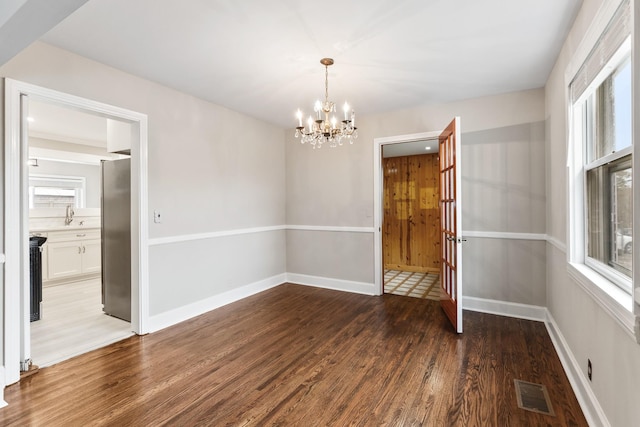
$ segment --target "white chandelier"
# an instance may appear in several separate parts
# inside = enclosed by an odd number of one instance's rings
[[[298,121],[298,126],[296,127],[295,138],[301,137],[301,144],[308,143],[314,148],[321,148],[322,144],[328,143],[330,147],[335,147],[339,145],[343,145],[343,140],[347,139],[351,145],[357,137],[357,129],[355,126],[355,113],[346,101],[343,106],[344,120],[339,122],[335,115],[329,115],[336,112],[335,104],[328,99],[328,67],[334,63],[334,60],[330,58],[323,58],[319,62],[325,66],[325,102],[317,100],[314,105],[315,121],[312,115],[308,117],[307,126],[303,126],[302,121],[303,113],[299,108],[296,114]]]

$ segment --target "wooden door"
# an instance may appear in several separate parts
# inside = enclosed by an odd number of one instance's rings
[[[462,242],[461,213],[461,187],[459,117],[456,117],[445,129],[439,137],[440,173],[440,208],[441,230],[441,252],[442,256],[441,265],[441,306],[454,327],[457,333],[462,333],[462,280],[461,261],[462,255],[461,246]]]

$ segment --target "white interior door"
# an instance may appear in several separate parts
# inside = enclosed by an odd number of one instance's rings
[[[440,204],[441,226],[441,248],[442,252],[441,269],[441,306],[454,327],[457,333],[462,333],[462,273],[461,268],[462,252],[461,203],[461,180],[460,157],[461,150],[459,117],[456,117],[445,129],[439,137],[440,175]]]

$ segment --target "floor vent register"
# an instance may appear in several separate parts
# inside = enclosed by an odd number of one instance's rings
[[[553,408],[551,404],[547,390],[545,386],[541,384],[532,383],[515,379],[515,384],[518,406],[519,408],[547,415],[555,416]]]

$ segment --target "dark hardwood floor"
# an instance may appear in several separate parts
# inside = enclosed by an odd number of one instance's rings
[[[455,335],[437,302],[392,295],[373,297],[286,284],[150,335],[131,338],[47,368],[4,391],[9,406],[0,410],[0,426],[83,426],[90,425],[145,426],[171,425],[180,426],[348,426],[587,426],[543,323],[465,311],[463,336]],[[514,378],[545,384],[557,416],[546,416],[517,408]]]

